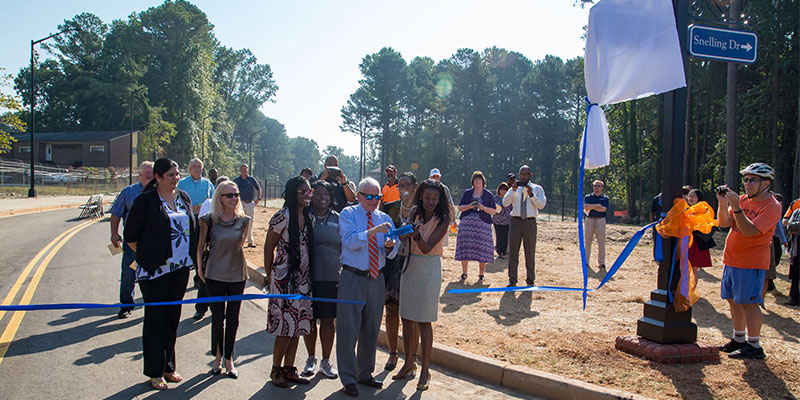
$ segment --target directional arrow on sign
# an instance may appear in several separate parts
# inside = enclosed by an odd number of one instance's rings
[[[752,50],[753,48],[753,46],[749,43],[745,43],[747,44],[740,46],[743,48],[747,50],[748,52]]]

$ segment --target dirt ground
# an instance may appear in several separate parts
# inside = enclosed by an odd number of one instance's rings
[[[800,394],[800,308],[783,306],[789,286],[787,258],[778,267],[777,290],[767,295],[761,339],[768,359],[740,361],[730,359],[723,353],[718,363],[660,365],[614,349],[615,337],[636,334],[636,322],[643,314],[643,305],[656,285],[657,264],[652,259],[652,243],[648,233],[610,282],[598,291],[589,294],[586,310],[581,309],[581,294],[568,292],[448,294],[449,289],[476,287],[478,263],[469,263],[469,277],[465,283],[458,282],[461,271],[460,263],[453,259],[456,241],[453,235],[445,251],[439,321],[434,324],[434,340],[470,352],[603,386],[660,399],[796,399]],[[536,259],[537,285],[579,287],[582,282],[576,223],[542,215],[539,219]],[[699,342],[715,345],[727,342],[732,330],[727,303],[719,298],[723,233],[714,239],[719,244],[712,252],[713,266],[702,270],[698,286],[701,297],[692,310]],[[610,224],[607,228],[607,263],[609,267],[638,227]],[[254,235],[259,248],[247,249],[248,260],[258,265],[263,265],[263,245],[269,217],[278,209],[258,207]],[[498,287],[507,284],[507,259],[499,259],[487,266],[485,287]],[[595,245],[588,287],[596,287],[603,275],[597,272]],[[520,256],[520,282],[525,278],[524,258]]]

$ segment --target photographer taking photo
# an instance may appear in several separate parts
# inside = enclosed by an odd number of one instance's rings
[[[334,210],[339,213],[351,203],[356,202],[356,192],[353,184],[347,180],[347,178],[343,171],[339,168],[339,162],[337,157],[333,155],[329,155],[325,161],[325,167],[319,175],[318,179],[330,183],[334,188]],[[312,184],[315,179],[312,178]]]
[[[745,195],[739,195],[726,185],[717,188],[717,196],[719,201],[718,218],[720,228],[731,228],[726,240],[723,256],[724,267],[721,288],[721,298],[728,301],[734,328],[733,337],[730,342],[720,347],[720,351],[731,353],[730,358],[742,359],[747,358],[762,359],[766,357],[759,341],[760,330],[763,322],[763,317],[759,305],[762,301],[762,289],[770,262],[770,245],[773,233],[781,213],[781,207],[769,191],[771,184],[775,177],[774,171],[769,165],[762,163],[755,163],[740,171],[743,176]]]

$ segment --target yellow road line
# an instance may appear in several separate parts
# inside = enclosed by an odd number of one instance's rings
[[[26,266],[14,284],[10,289],[3,301],[1,305],[11,305],[14,299],[33,268],[36,264],[47,252],[54,245],[65,236],[73,231],[91,223],[93,221],[87,221],[72,228],[62,233],[45,246]],[[0,319],[1,321],[6,311],[0,311]]]
[[[98,221],[99,220],[93,220],[74,228],[55,245],[39,266],[34,274],[18,305],[29,305],[33,296],[46,268],[55,255],[64,245],[73,236],[81,230]],[[27,311],[15,311],[8,325],[0,338],[0,364],[2,362],[10,344],[13,340],[24,316]]]

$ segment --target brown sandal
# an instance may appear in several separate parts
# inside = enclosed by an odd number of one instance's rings
[[[287,381],[284,375],[284,368],[277,366],[273,366],[270,374],[270,378],[273,384],[278,387],[284,388],[288,387]]]
[[[413,379],[415,375],[417,368],[416,364],[413,364],[413,367],[409,369],[405,369],[405,364],[404,366],[398,373],[392,376],[393,381],[394,380],[409,379]]]
[[[283,368],[285,380],[293,382],[300,384],[308,384],[311,382],[307,379],[299,376],[297,372],[297,368],[295,367],[284,366]]]

